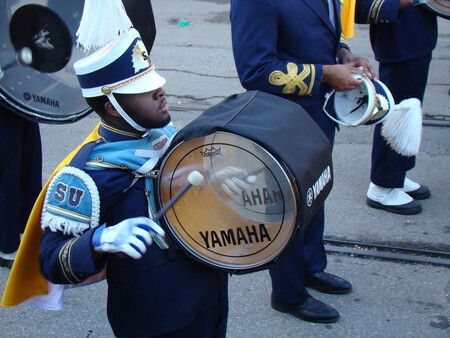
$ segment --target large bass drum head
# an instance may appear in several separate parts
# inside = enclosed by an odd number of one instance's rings
[[[176,241],[190,254],[203,263],[232,272],[244,272],[259,269],[276,259],[283,251],[291,239],[296,229],[297,207],[297,190],[284,166],[262,147],[249,139],[228,132],[216,132],[209,135],[191,139],[178,144],[165,158],[161,166],[158,191],[161,206],[165,205],[187,184],[187,175],[194,170],[198,171],[206,178],[201,186],[192,186],[165,215],[166,224]],[[244,189],[229,189],[227,183],[234,176],[244,181],[248,178],[249,186]]]
[[[5,70],[3,76],[0,80],[0,102],[17,113],[31,120],[50,123],[66,123],[76,121],[91,111],[81,94],[78,82],[73,70],[73,63],[86,54],[76,47],[76,32],[81,18],[84,2],[80,0],[67,1],[45,0],[24,1],[16,0],[0,0],[0,67],[10,64],[16,59],[16,48],[27,47],[33,51],[34,59],[38,57],[39,49],[46,58],[51,57],[53,51],[59,50],[69,56],[61,70],[54,69],[50,63],[43,67],[30,67],[18,63]],[[64,36],[60,33],[67,28],[71,41],[64,42]],[[59,57],[60,53],[56,53],[55,58]],[[68,52],[64,49],[70,48]]]

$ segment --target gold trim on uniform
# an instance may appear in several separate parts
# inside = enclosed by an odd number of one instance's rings
[[[374,0],[369,10],[367,23],[377,23],[379,15],[385,1],[386,0]]]
[[[70,259],[71,253],[71,248],[78,238],[73,238],[66,242],[61,249],[59,253],[59,261],[61,269],[64,275],[64,276],[69,283],[74,284],[79,283],[80,281],[75,275],[73,272],[71,265]]]
[[[126,136],[138,138],[142,138],[142,135],[140,135],[136,133],[129,132],[118,129],[106,124],[107,123],[101,122],[101,126],[105,129],[115,133],[120,134]]]
[[[149,68],[142,72],[136,75],[125,80],[112,85],[106,85],[101,88],[102,93],[105,95],[109,95],[116,89],[124,86],[130,83],[138,80],[149,73],[155,70],[155,68],[152,64]]]
[[[123,163],[119,165],[111,163],[104,161],[97,161],[93,160],[91,161],[87,161],[85,165],[87,167],[98,168],[102,169],[106,168],[121,169],[126,170],[128,169],[128,165],[124,163]]]
[[[310,65],[311,67],[311,78],[309,87],[308,91],[306,95],[309,96],[311,96],[312,90],[314,86],[315,78],[315,74],[316,72],[315,67],[314,65]]]
[[[376,23],[378,23],[378,21],[379,15],[384,4],[385,0],[382,0],[379,6],[376,16]]]
[[[289,62],[287,65],[287,73],[283,73],[283,71],[277,70],[274,71],[270,74],[269,79],[270,84],[277,86],[284,86],[283,90],[283,94],[294,94],[298,86],[299,90],[298,95],[303,96],[307,95],[311,95],[312,89],[314,85],[315,67],[314,65],[307,64],[303,64],[303,69],[299,74],[297,64]],[[312,74],[309,85],[305,83],[305,79],[306,79]]]

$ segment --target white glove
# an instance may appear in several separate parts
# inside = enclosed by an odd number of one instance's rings
[[[146,251],[148,246],[152,245],[152,232],[158,236],[164,236],[165,232],[160,226],[150,219],[146,217],[137,217],[133,218],[127,219],[113,226],[105,227],[105,224],[96,229],[92,238],[92,242],[95,252],[115,253],[122,252],[135,259],[139,259]]]
[[[230,198],[232,198],[235,196],[240,196],[242,190],[248,190],[251,184],[255,183],[256,179],[256,176],[252,175],[249,176],[245,170],[234,167],[226,167],[213,174],[219,183],[221,187]]]

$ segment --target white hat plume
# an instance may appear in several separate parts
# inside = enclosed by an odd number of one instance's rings
[[[126,12],[123,4],[121,0],[85,0],[82,17],[79,28],[76,34],[78,38],[76,42],[86,50],[94,48],[102,47],[111,41],[115,40],[119,35],[128,31],[133,26]]]
[[[421,141],[422,129],[422,112],[420,100],[413,98],[402,100],[391,112],[390,112],[385,120],[384,120],[381,133],[391,148],[400,154],[406,156],[410,156],[417,155],[419,151]]]

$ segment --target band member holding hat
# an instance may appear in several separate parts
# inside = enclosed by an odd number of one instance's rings
[[[354,79],[352,75],[363,70],[370,73],[372,70],[365,59],[353,56],[344,41],[340,41],[341,25],[339,16],[340,2],[335,0],[322,1],[312,0],[262,0],[257,2],[245,0],[231,0],[232,39],[234,55],[238,73],[242,84],[247,90],[261,90],[278,95],[301,105],[325,133],[332,144],[334,140],[335,125],[322,111],[325,95],[333,88],[339,90],[350,90],[360,85],[361,80]],[[336,310],[308,294],[305,287],[309,287],[325,293],[349,293],[352,285],[346,280],[325,272],[326,264],[326,256],[323,244],[324,218],[323,207],[307,226],[304,234],[296,238],[286,254],[270,271],[272,282],[272,308],[282,312],[287,312],[303,320],[315,322],[334,322],[340,317]],[[291,142],[301,142],[302,135],[296,135]],[[275,124],[277,116],[273,115]],[[337,64],[337,58],[342,64]]]
[[[412,6],[412,0],[394,0],[390,1],[372,0],[357,0],[356,13],[356,22],[361,23],[370,23],[370,38],[375,57],[379,64],[380,79],[391,91],[396,103],[409,98],[416,98],[423,102],[432,54],[437,42],[437,16],[422,6]],[[403,156],[393,150],[382,136],[382,125],[376,125],[374,132],[372,154],[371,181],[367,194],[367,202],[369,206],[399,214],[416,214],[422,211],[421,203],[417,200],[425,199],[431,196],[429,188],[406,177],[406,172],[415,167],[415,156]]]

